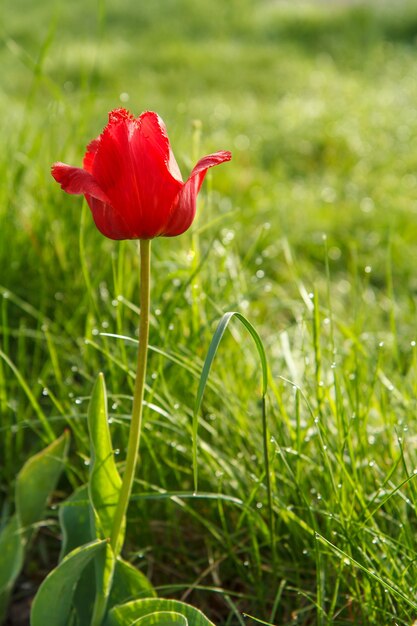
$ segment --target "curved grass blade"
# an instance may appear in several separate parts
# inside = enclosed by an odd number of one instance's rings
[[[251,323],[244,316],[238,312],[226,312],[219,322],[211,341],[201,375],[193,413],[193,427],[192,432],[193,444],[193,465],[194,487],[196,493],[198,488],[197,444],[198,440],[198,417],[211,368],[220,343],[225,332],[230,322],[234,317],[240,321],[252,338],[256,346],[262,370],[262,384],[261,388],[262,400],[262,417],[263,447],[268,503],[269,521],[272,551],[275,556],[275,538],[273,517],[272,494],[268,448],[268,442],[269,438],[267,425],[266,412],[266,397],[268,382],[268,365],[265,350],[261,339],[258,333]]]
[[[31,618],[31,626],[67,626],[70,622],[74,592],[81,575],[88,563],[105,549],[107,541],[94,541],[73,551],[49,574],[40,587],[32,605]]]
[[[196,493],[198,489],[197,445],[198,429],[198,417],[211,368],[220,343],[225,332],[232,318],[236,317],[248,331],[255,343],[260,359],[262,370],[262,398],[266,395],[268,379],[268,369],[265,351],[261,340],[257,332],[250,322],[241,314],[237,312],[226,312],[219,322],[211,341],[203,367],[199,383],[193,414],[193,463],[194,489]]]

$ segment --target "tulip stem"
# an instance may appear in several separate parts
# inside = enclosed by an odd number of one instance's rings
[[[125,469],[117,507],[115,513],[110,540],[110,544],[117,558],[122,546],[119,538],[124,522],[133,484],[138,457],[142,423],[142,411],[145,381],[147,359],[149,328],[150,298],[150,240],[140,239],[140,315],[139,338],[137,367],[133,400],[132,416],[131,420]]]

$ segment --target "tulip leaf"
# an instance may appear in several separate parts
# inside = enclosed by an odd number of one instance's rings
[[[0,535],[0,624],[3,621],[7,608],[11,591],[23,565],[24,555],[24,544],[22,535],[19,526],[17,517],[15,514],[3,529]]]
[[[156,593],[148,578],[143,573],[128,562],[119,558],[116,563],[113,582],[109,602],[109,607],[124,603],[134,599],[143,598],[155,597]]]
[[[60,561],[70,552],[74,549],[91,541],[96,537],[92,536],[90,516],[90,507],[88,497],[88,485],[83,485],[77,489],[60,505],[59,514],[59,518],[62,534],[62,544],[60,557]]]
[[[108,422],[106,387],[103,374],[99,374],[92,393],[88,411],[88,425],[90,437],[91,456],[89,486],[89,494],[94,513],[94,521],[97,537],[104,539],[110,537],[114,515],[118,500],[121,486],[121,479],[116,466]],[[118,541],[123,542],[123,537]]]
[[[35,524],[41,520],[49,497],[54,490],[64,467],[67,455],[69,442],[69,431],[66,431],[63,435],[40,452],[29,459],[18,474],[16,485],[16,510],[19,524],[23,530],[29,530]]]
[[[131,602],[116,606],[109,611],[105,626],[130,626],[137,623],[142,618],[158,612],[180,614],[188,621],[191,626],[213,626],[213,623],[200,611],[194,607],[180,601],[160,598],[149,598],[136,600]],[[177,621],[173,621],[175,625],[180,623]],[[161,622],[165,626],[167,622]]]
[[[145,616],[140,618],[132,623],[132,626],[188,626],[189,623],[187,619],[183,614],[172,611],[157,611]]]
[[[61,560],[70,552],[76,548],[85,544],[93,540],[91,524],[91,517],[90,504],[88,498],[88,485],[83,485],[74,492],[67,499],[60,507],[59,517],[63,538],[60,559]],[[94,563],[90,562],[86,566],[79,579],[73,598],[73,604],[77,614],[78,626],[90,626],[96,589]]]
[[[46,578],[41,585],[33,602],[31,614],[31,626],[69,626],[75,588],[85,567],[99,554],[105,549],[106,542],[98,540],[77,548],[65,557],[62,561]]]
[[[88,424],[90,440],[91,459],[88,489],[92,515],[93,533],[95,538],[104,539],[110,537],[122,482],[116,466],[108,421],[106,385],[103,374],[99,374],[94,386],[88,410]],[[120,552],[124,538],[125,522],[118,538],[118,542],[115,553],[109,543],[104,551],[95,559],[96,576],[96,616],[104,613],[111,587],[114,572],[116,555]]]

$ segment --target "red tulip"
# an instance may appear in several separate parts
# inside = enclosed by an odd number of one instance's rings
[[[204,157],[198,161],[187,181],[183,182],[180,171],[171,149],[165,126],[161,118],[154,112],[144,112],[136,119],[124,109],[116,109],[109,114],[109,122],[100,136],[89,144],[83,162],[83,168],[77,168],[61,163],[55,163],[52,168],[52,175],[66,193],[84,195],[92,213],[97,228],[106,236],[112,239],[148,239],[159,236],[176,236],[186,231],[192,223],[195,215],[197,195],[209,168],[231,159],[231,152],[221,151]]]

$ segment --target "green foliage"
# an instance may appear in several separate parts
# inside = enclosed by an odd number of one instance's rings
[[[212,622],[205,617],[202,612],[190,605],[179,601],[156,598],[140,599],[113,608],[109,613],[105,626],[126,626],[134,624],[139,624],[164,626],[169,623],[169,615],[173,613],[173,624],[180,626],[187,626],[187,624],[194,626],[213,626]]]
[[[107,111],[120,104],[134,112],[153,108],[163,116],[184,178],[193,166],[192,153],[231,148],[234,161],[206,178],[193,230],[177,239],[156,240],[153,245],[151,345],[140,465],[127,525],[125,558],[151,577],[161,596],[185,597],[217,623],[238,624],[243,611],[268,623],[331,626],[396,623],[408,626],[415,620],[416,540],[416,425],[417,365],[416,338],[417,282],[413,260],[417,253],[416,188],[416,2],[308,2],[156,0],[152,2],[20,2],[2,6],[0,125],[3,149],[0,154],[0,496],[5,528],[10,518],[5,501],[23,462],[69,425],[75,438],[64,496],[88,481],[90,452],[86,409],[97,371],[106,375],[113,444],[123,461],[128,432],[136,347],[138,270],[135,244],[108,242],[97,233],[86,205],[61,193],[48,174],[55,159],[81,165],[85,145],[105,124]],[[242,325],[230,324],[208,379],[198,419],[198,494],[194,496],[192,464],[193,408],[204,360],[215,329],[224,311],[240,311],[259,332],[270,364],[267,399],[268,452],[277,555],[272,565],[258,357]],[[34,545],[25,576],[55,562],[55,539],[43,532],[41,547]],[[199,149],[193,144],[193,119],[203,122]],[[88,541],[81,536],[67,539],[68,550]]]
[[[16,482],[16,512],[20,527],[25,531],[30,531],[32,526],[41,520],[48,500],[55,489],[66,461],[69,442],[69,433],[67,430],[62,436],[39,453],[30,458],[19,473]]]
[[[47,503],[55,489],[66,462],[69,442],[69,435],[67,431],[59,438],[27,461],[17,476],[15,494],[16,514],[12,516],[0,533],[0,623],[4,620],[11,592],[24,564],[25,549],[37,523],[42,520]]]
[[[53,570],[42,583],[33,603],[31,613],[31,626],[42,626],[48,623],[52,626],[68,626],[71,617],[73,596],[76,586],[85,567],[99,554],[105,550],[106,542],[98,540],[75,549],[62,560],[58,567]]]

